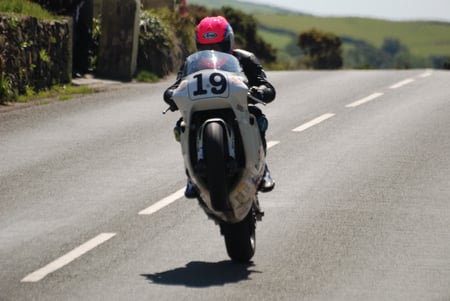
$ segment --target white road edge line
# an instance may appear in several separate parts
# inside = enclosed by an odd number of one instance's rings
[[[396,89],[411,83],[415,81],[413,78],[408,78],[410,79],[406,79],[395,84],[391,86],[390,85],[390,89]]]
[[[167,206],[171,204],[184,196],[184,192],[185,188],[181,188],[181,189],[161,200],[152,205],[145,209],[141,210],[138,214],[139,215],[150,215],[155,213]],[[280,141],[268,141],[267,143],[267,147],[268,149],[280,143]]]
[[[59,258],[38,270],[28,275],[20,281],[23,282],[37,282],[41,280],[49,274],[52,273],[68,264],[103,243],[112,238],[117,233],[102,233],[97,236],[76,248]]]
[[[336,115],[333,113],[326,113],[296,128],[291,131],[296,132],[301,132],[322,122]]]
[[[379,92],[375,93],[374,93],[366,97],[351,103],[346,105],[345,107],[350,108],[356,107],[363,104],[371,101],[375,99],[384,95],[383,93]]]

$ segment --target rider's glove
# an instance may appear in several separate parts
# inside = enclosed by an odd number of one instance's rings
[[[170,111],[172,111],[173,112],[178,110],[178,108],[174,101],[172,100],[174,99],[170,99],[169,101]]]
[[[250,88],[249,91],[252,96],[262,101],[264,100],[264,87],[258,87],[254,86]],[[255,101],[250,98],[249,97],[249,102],[253,104],[256,103]]]
[[[175,103],[172,98],[173,92],[173,90],[169,89],[165,91],[164,96],[164,100],[169,106],[169,110],[173,112],[174,111],[178,110],[178,108],[176,104]]]

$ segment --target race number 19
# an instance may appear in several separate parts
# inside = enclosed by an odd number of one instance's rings
[[[192,92],[194,96],[202,96],[211,93],[217,95],[223,94],[227,89],[227,82],[226,78],[223,74],[215,72],[210,74],[209,78],[204,83],[203,74],[199,74],[194,76],[197,81],[197,85],[196,90]]]

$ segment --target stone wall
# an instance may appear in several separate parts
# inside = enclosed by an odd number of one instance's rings
[[[30,89],[37,91],[48,88],[55,84],[62,84],[70,82],[72,70],[72,38],[71,34],[72,23],[71,19],[59,21],[40,21],[32,17],[0,16],[0,103],[10,99],[6,99],[11,97],[11,90],[14,95],[27,93],[25,92]],[[9,95],[4,93],[5,87],[9,87]]]

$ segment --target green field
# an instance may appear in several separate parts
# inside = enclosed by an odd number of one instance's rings
[[[244,2],[233,0],[226,1],[222,0],[188,0],[188,4],[192,4],[201,5],[210,8],[220,8],[223,6],[229,6],[240,10],[247,13],[270,13],[268,14],[277,13],[289,13],[290,11],[285,9],[274,7],[276,6],[262,5],[248,2]]]
[[[358,18],[333,18],[293,15],[271,14],[255,14],[254,16],[264,28],[262,31],[264,37],[268,39],[273,45],[279,49],[284,49],[288,44],[287,40],[301,32],[313,28],[334,33],[340,37],[344,37],[362,40],[364,40],[377,47],[381,46],[385,38],[395,38],[401,41],[401,43],[407,46],[413,55],[422,57],[450,55],[450,23],[428,22],[396,22],[376,19]],[[280,33],[281,30],[287,33]]]
[[[347,17],[324,17],[308,15],[276,8],[275,7],[243,2],[232,0],[227,1],[219,0],[190,0],[188,4],[198,4],[213,8],[219,8],[223,6],[231,6],[253,15],[260,24],[259,33],[264,39],[278,50],[278,56],[280,60],[287,60],[296,56],[296,44],[298,33],[313,28],[332,33],[340,37],[344,42],[344,52],[353,46],[346,41],[353,40],[361,40],[376,47],[380,47],[386,38],[396,39],[409,50],[410,54],[419,59],[427,59],[431,57],[450,57],[450,23],[426,21],[416,21],[400,22],[378,19]]]

